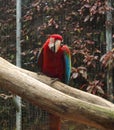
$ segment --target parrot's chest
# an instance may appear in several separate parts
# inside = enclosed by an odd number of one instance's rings
[[[65,67],[64,59],[62,50],[61,49],[56,53],[55,53],[49,50],[44,50],[44,54],[43,67],[43,72],[49,76],[57,78],[62,79],[64,75],[64,71]]]

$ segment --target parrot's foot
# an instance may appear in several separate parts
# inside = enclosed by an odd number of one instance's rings
[[[52,84],[56,82],[57,81],[61,81],[57,78],[51,78],[51,83],[49,84]]]
[[[38,70],[37,75],[43,75],[43,73],[39,71]]]

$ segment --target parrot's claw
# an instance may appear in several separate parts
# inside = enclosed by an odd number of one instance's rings
[[[43,75],[43,73],[39,71],[38,70],[37,75]]]
[[[57,78],[51,78],[51,83],[49,84],[52,84],[56,82],[57,81],[61,81]]]

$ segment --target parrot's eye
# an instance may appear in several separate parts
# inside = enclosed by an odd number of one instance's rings
[[[48,44],[54,44],[55,40],[54,38],[50,38],[50,43]]]
[[[61,40],[57,40],[55,41],[55,45],[56,45],[60,46],[61,42]]]

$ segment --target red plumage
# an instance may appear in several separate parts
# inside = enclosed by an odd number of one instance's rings
[[[56,53],[53,52],[49,47],[50,42],[50,38],[53,38],[54,42],[57,40],[58,40],[62,41],[63,39],[61,35],[57,34],[54,34],[50,36],[44,44],[40,53],[38,57],[38,66],[40,67],[41,71],[42,72],[48,76],[55,78],[59,78],[60,80],[64,82],[65,80],[65,66],[64,51],[68,52],[69,54],[69,50],[67,46],[65,45],[61,45]],[[50,130],[60,130],[60,119],[59,117],[52,114],[50,114]]]
[[[58,79],[63,80],[65,68],[65,64],[63,58],[64,60],[63,52],[61,48],[59,49],[57,53],[53,53],[49,48],[47,45],[44,47],[44,51],[43,55],[44,53],[43,65],[42,72],[49,76],[53,77],[54,78],[60,78]]]
[[[61,46],[58,51],[57,53],[52,52],[49,47],[50,39],[50,38],[54,38],[54,40],[61,40],[61,41],[63,40],[62,36],[61,36],[57,34],[54,34],[50,36],[44,44],[40,53],[38,60],[38,65],[43,73],[47,75],[48,76],[55,78],[59,78],[60,80],[64,82],[65,78],[65,65],[64,54],[64,50],[67,51],[69,51],[68,47],[65,45]]]

